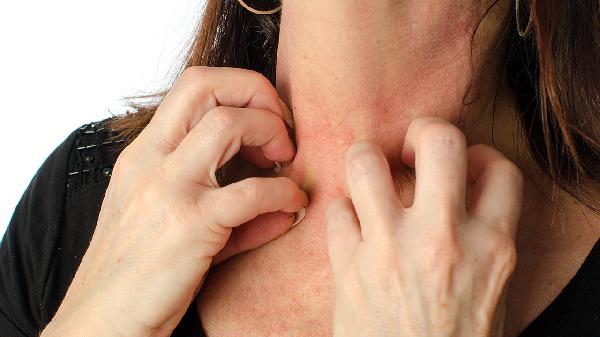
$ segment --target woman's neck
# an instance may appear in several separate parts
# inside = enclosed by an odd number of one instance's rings
[[[489,5],[475,0],[446,1],[412,0],[350,1],[346,0],[285,0],[282,14],[276,73],[278,93],[293,110],[296,128],[297,156],[284,172],[298,181],[313,195],[320,190],[329,195],[343,194],[343,160],[345,151],[354,140],[366,138],[376,140],[383,148],[393,168],[400,168],[400,155],[406,130],[411,120],[419,116],[440,116],[453,122],[464,130],[470,142],[485,143],[491,142],[490,132],[492,111],[501,76],[501,69],[493,62],[502,21],[508,10],[507,1],[500,1],[487,15],[474,36],[473,31]],[[515,126],[502,127],[495,120],[494,133],[496,143],[511,139],[510,132]],[[496,112],[508,116],[513,108],[511,97],[501,98],[495,104]]]
[[[564,232],[550,238],[548,231],[558,211],[568,217],[568,223],[586,224],[592,221],[600,226],[600,218],[578,203],[564,191],[552,186],[526,151],[526,146],[520,143],[523,133],[517,120],[517,109],[513,93],[502,80],[501,48],[496,48],[502,29],[503,18],[509,14],[509,1],[500,0],[484,18],[472,40],[472,32],[488,8],[488,3],[474,6],[479,0],[440,1],[434,0],[389,0],[367,1],[339,0],[285,0],[282,15],[276,74],[278,92],[294,113],[297,154],[293,161],[285,165],[280,175],[288,176],[300,184],[312,198],[306,217],[321,217],[331,197],[345,194],[344,169],[343,165],[345,152],[355,140],[368,138],[377,141],[382,147],[389,161],[399,195],[405,205],[411,205],[415,178],[402,163],[400,156],[406,130],[412,119],[421,116],[439,116],[456,124],[465,132],[469,145],[481,143],[493,146],[519,166],[525,175],[522,217],[521,236],[529,238],[544,235],[551,246],[564,239]]]

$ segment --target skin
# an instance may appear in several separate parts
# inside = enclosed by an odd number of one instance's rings
[[[487,16],[471,44],[471,31],[489,3],[470,0],[448,2],[415,0],[363,2],[347,1],[287,0],[283,8],[277,66],[277,92],[293,110],[298,153],[279,175],[290,177],[309,193],[311,200],[305,219],[290,232],[265,246],[229,260],[212,271],[197,303],[201,319],[209,336],[325,336],[330,335],[333,307],[332,275],[329,266],[325,220],[326,209],[334,199],[347,194],[344,159],[349,146],[358,140],[369,139],[380,146],[390,165],[394,185],[404,205],[412,205],[414,192],[414,178],[401,156],[407,129],[411,121],[421,116],[437,116],[459,126],[470,145],[482,143],[494,146],[519,167],[525,176],[522,217],[517,234],[517,268],[508,292],[505,331],[505,336],[515,336],[551,302],[574,274],[597,239],[600,219],[562,192],[546,185],[535,165],[513,141],[520,134],[514,117],[517,110],[513,95],[507,85],[500,81],[501,69],[493,51],[501,26],[501,18],[509,14],[509,1],[500,1]],[[474,103],[465,106],[461,101],[473,78]],[[491,111],[496,90],[495,115]],[[471,47],[474,55],[473,69],[470,57]]]
[[[375,145],[365,141],[353,145],[346,155],[346,179],[351,198],[336,198],[326,213],[328,253],[331,262],[334,287],[334,336],[501,336],[504,305],[498,305],[504,285],[514,267],[516,257],[513,242],[514,234],[520,213],[522,180],[521,172],[500,153],[489,147],[481,144],[467,148],[462,132],[445,121],[435,118],[419,118],[412,122],[407,133],[403,150],[403,160],[417,171],[417,178],[414,202],[409,208],[399,202],[385,158]],[[465,191],[467,178],[474,182],[473,197],[467,213],[465,206]]]
[[[288,230],[293,223],[287,214],[296,212],[308,203],[308,196],[289,178],[251,178],[220,188],[215,178],[215,171],[244,147],[260,149],[262,155],[272,161],[290,160],[296,151],[285,126],[284,114],[275,90],[261,74],[247,70],[228,68],[215,69],[193,67],[186,70],[165,98],[148,126],[119,156],[103,201],[94,235],[71,284],[56,314],[41,336],[170,336],[202,284],[209,267],[225,258],[222,252],[236,254],[261,245]],[[266,214],[263,222],[270,223],[259,240],[230,241],[237,244],[224,249],[230,237],[232,228],[248,222],[261,214]]]
[[[264,77],[245,69],[192,67],[184,72],[162,103],[149,125],[118,158],[100,213],[94,236],[61,306],[42,336],[169,336],[193,299],[202,291],[197,304],[208,336],[412,336],[500,336],[504,325],[511,324],[510,297],[503,297],[507,279],[515,267],[514,237],[521,209],[521,191],[525,180],[518,167],[529,168],[527,161],[516,165],[501,152],[487,145],[471,145],[475,139],[486,141],[489,100],[464,108],[458,95],[471,78],[465,70],[466,26],[473,17],[470,3],[445,5],[413,1],[394,3],[381,1],[361,9],[361,3],[334,2],[324,12],[316,0],[289,2],[283,16],[277,91]],[[222,187],[216,183],[215,171],[240,150],[247,160],[259,167],[269,167],[273,161],[286,162],[284,169]],[[511,146],[510,120],[499,119],[499,141],[510,158],[517,153]],[[496,74],[490,65],[474,69],[482,99],[489,97],[486,84]],[[297,145],[291,144],[284,121],[289,115],[285,103],[293,107]],[[515,107],[510,95],[502,95],[498,111],[509,112]],[[291,214],[307,206],[306,218],[293,229]],[[476,48],[483,59],[492,37],[488,36]],[[319,36],[304,33],[303,29],[331,28],[329,23],[340,29],[322,29]],[[407,43],[407,48],[384,47],[399,39]],[[449,26],[448,13],[460,14]],[[331,72],[328,76],[316,76],[323,68]],[[365,31],[356,20],[371,23]],[[311,21],[308,14],[316,13],[319,20]],[[507,336],[519,330],[509,326]],[[324,62],[330,56],[341,62]],[[529,226],[524,233],[537,234]],[[494,32],[493,25],[482,31]]]

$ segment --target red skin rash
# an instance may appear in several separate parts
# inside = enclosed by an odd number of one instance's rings
[[[400,158],[406,130],[411,120],[419,116],[441,116],[455,123],[471,113],[485,111],[479,105],[471,104],[468,111],[461,111],[463,95],[480,69],[471,69],[471,29],[480,15],[473,0],[446,1],[416,0],[362,2],[356,1],[286,0],[286,7],[282,14],[277,63],[277,91],[294,113],[297,153],[292,162],[286,163],[279,175],[290,177],[308,193],[311,201],[303,221],[284,235],[260,247],[234,257],[215,267],[206,279],[197,304],[200,317],[208,336],[318,336],[331,336],[331,279],[325,239],[324,214],[331,200],[346,193],[344,171],[345,152],[357,139],[371,139],[381,146],[390,164],[392,173],[403,204],[409,206],[412,202],[414,182]],[[251,236],[261,236],[260,228],[268,222],[258,217]],[[490,73],[483,83],[495,83]],[[483,27],[491,35],[494,31]],[[475,87],[484,91],[484,85]]]
[[[299,183],[311,199],[305,218],[300,224],[279,238],[259,248],[237,256],[214,268],[203,286],[198,304],[200,315],[208,335],[223,336],[327,336],[331,334],[331,278],[327,255],[324,223],[324,215],[329,202],[336,196],[347,195],[344,178],[344,163],[345,151],[358,137],[359,129],[349,123],[338,123],[324,118],[320,120],[321,125],[329,125],[319,133],[304,124],[298,124],[297,134],[299,139],[296,156],[291,163],[284,164],[281,173],[272,175],[287,176]],[[272,218],[260,217],[254,221],[251,235],[265,235],[260,229],[272,225]],[[401,152],[394,150],[403,144],[382,142],[385,146],[399,158]],[[386,127],[379,127],[381,139],[384,131],[404,134],[405,130],[385,131]]]

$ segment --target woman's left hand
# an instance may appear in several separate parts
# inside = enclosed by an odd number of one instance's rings
[[[492,147],[480,144],[467,148],[465,136],[457,127],[439,118],[418,118],[412,122],[407,132],[402,153],[403,162],[416,169],[415,198],[410,208],[403,206],[395,191],[388,162],[379,147],[369,141],[361,141],[351,147],[346,154],[346,182],[351,199],[344,197],[336,198],[329,207],[326,215],[328,249],[334,284],[334,336],[406,337],[411,336],[465,336],[472,337],[495,336],[502,331],[504,289],[516,263],[514,237],[521,210],[523,177],[518,167]],[[470,207],[465,206],[467,181],[474,183]]]

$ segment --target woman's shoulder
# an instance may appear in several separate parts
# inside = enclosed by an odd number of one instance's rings
[[[49,155],[31,180],[16,207],[0,246],[0,297],[0,330],[12,332],[14,336],[35,336],[51,319],[62,300],[93,234],[104,194],[110,180],[112,169],[120,152],[122,141],[115,139],[107,125],[111,118],[87,123],[72,131],[54,151]]]
[[[88,190],[95,185],[107,183],[110,179],[112,173],[112,169],[121,150],[124,139],[114,139],[114,135],[108,124],[113,117],[99,121],[93,122],[85,124],[73,131],[70,137],[73,143],[67,146],[69,149],[67,157],[63,158],[67,163],[66,184],[67,197],[79,194]]]

